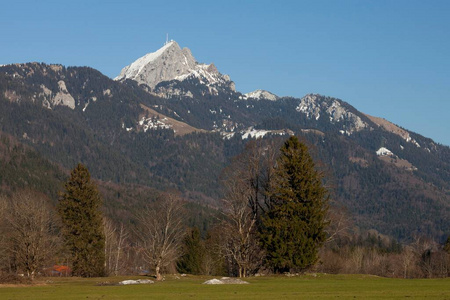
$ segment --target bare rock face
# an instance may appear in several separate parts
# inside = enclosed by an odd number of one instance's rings
[[[121,74],[114,79],[121,81],[127,79],[135,80],[139,84],[145,84],[154,90],[157,84],[161,82],[175,80],[181,81],[192,78],[198,78],[201,84],[211,87],[215,85],[228,86],[234,91],[234,84],[227,75],[222,75],[213,64],[201,64],[197,62],[188,48],[181,49],[175,41],[171,41],[155,52],[149,53],[122,69]]]
[[[62,80],[58,81],[58,83],[59,90],[55,95],[53,92],[43,85],[41,85],[42,91],[41,96],[44,96],[44,100],[43,104],[45,108],[46,107],[50,109],[53,107],[60,105],[65,106],[67,106],[72,109],[75,109],[75,100],[72,96],[68,91],[65,82]]]

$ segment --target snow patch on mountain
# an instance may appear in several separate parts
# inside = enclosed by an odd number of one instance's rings
[[[84,106],[82,110],[84,113],[91,102],[92,100],[92,102],[96,102],[97,101],[97,97],[93,96],[91,97],[86,101]]]
[[[376,152],[376,154],[379,156],[392,156],[394,155],[393,152],[388,149],[384,147],[379,148]]]
[[[188,134],[194,132],[207,132],[206,130],[200,129],[193,127],[188,124],[178,120],[172,118],[154,110],[147,106],[141,104],[140,107],[144,110],[140,117],[139,121],[137,125],[137,131],[142,130],[145,132],[151,129],[155,130],[160,129],[169,129],[173,130],[175,135],[178,136]],[[153,107],[162,109],[163,107],[157,105]],[[178,115],[175,111],[174,115]]]
[[[210,285],[225,284],[249,284],[249,282],[241,280],[242,279],[226,277],[222,277],[220,280],[214,278],[206,281],[202,284]]]
[[[89,104],[89,101],[86,101],[85,105],[82,110],[84,112],[85,112]]]
[[[107,90],[103,90],[103,95],[105,96],[112,97],[112,94],[110,89],[105,89]]]
[[[254,127],[250,127],[246,129],[239,131],[238,134],[240,134],[242,139],[247,139],[252,138],[257,139],[262,138],[269,134],[270,135],[294,135],[293,131],[288,129],[276,130],[255,129]],[[220,132],[224,139],[230,139],[235,136],[235,132],[222,131]]]
[[[268,134],[271,131],[267,130],[259,130],[252,128],[250,128],[242,134],[242,139],[254,138],[256,139],[261,138]]]
[[[138,123],[144,132],[147,132],[150,128],[150,130],[165,129],[172,129],[173,126],[170,124],[168,124],[168,119],[164,117],[160,119],[161,118],[155,117],[149,117],[151,118],[142,117],[139,121]],[[128,128],[127,131],[129,131]]]
[[[384,147],[380,147],[376,152],[376,153],[380,160],[381,160],[387,163],[392,164],[399,168],[409,171],[414,171],[419,170],[415,166],[408,161],[399,157],[393,153],[393,152],[388,149]]]
[[[259,100],[264,99],[274,101],[278,100],[279,98],[278,96],[268,91],[258,89],[252,92],[244,94],[241,99],[246,99],[251,98]]]

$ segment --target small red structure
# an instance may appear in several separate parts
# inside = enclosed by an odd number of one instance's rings
[[[54,265],[52,268],[51,272],[51,276],[71,276],[71,273],[72,271],[70,267],[63,265]]]

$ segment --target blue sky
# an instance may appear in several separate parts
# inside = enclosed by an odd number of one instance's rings
[[[111,77],[117,76],[122,68],[146,53],[155,51],[163,45],[167,33],[183,47],[188,47],[199,62],[208,63],[214,62],[220,72],[230,75],[238,90],[245,93],[257,89],[265,89],[282,96],[301,97],[308,93],[318,93],[343,99],[364,113],[385,118],[394,123],[433,139],[442,144],[450,145],[450,1],[379,0],[289,1],[65,1],[20,1],[1,1],[0,20],[0,64],[35,61],[49,63],[58,63],[68,66],[90,66]]]

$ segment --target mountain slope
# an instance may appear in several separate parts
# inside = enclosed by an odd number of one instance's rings
[[[154,88],[129,78],[113,81],[94,69],[30,63],[11,65],[0,67],[0,130],[32,148],[45,158],[70,170],[78,161],[88,165],[94,177],[114,185],[128,186],[130,191],[136,186],[161,189],[178,189],[193,201],[215,206],[221,197],[220,174],[232,157],[242,151],[246,142],[257,136],[282,139],[290,134],[298,134],[309,144],[313,155],[327,165],[329,177],[333,184],[334,204],[345,206],[359,228],[375,230],[401,238],[407,238],[415,234],[425,234],[440,239],[450,232],[450,147],[435,144],[432,140],[398,127],[384,120],[366,115],[340,99],[313,94],[301,98],[283,97],[275,101],[265,98],[247,98],[228,85],[213,83],[194,73],[197,63],[182,75],[165,73],[164,81],[156,82]],[[149,67],[147,72],[137,73],[141,81],[157,61],[158,68],[163,68],[166,57],[175,65],[183,62],[185,53],[175,55],[177,45],[171,43],[161,52],[132,70]],[[166,49],[174,48],[174,56],[165,56]],[[121,204],[121,216],[127,208]]]

